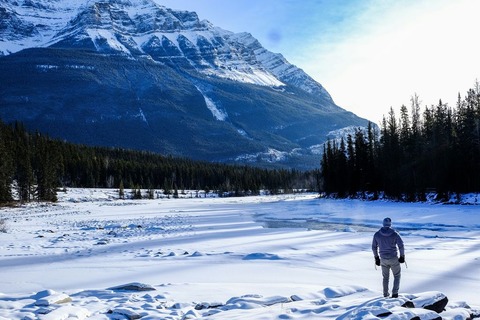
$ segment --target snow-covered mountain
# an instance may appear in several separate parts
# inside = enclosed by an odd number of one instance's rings
[[[327,91],[302,70],[292,65],[280,54],[275,54],[267,50],[249,33],[233,33],[214,26],[206,20],[200,21],[196,13],[192,12],[174,11],[149,0],[75,1],[48,0],[15,2],[1,0],[5,28],[0,29],[2,35],[0,51],[3,55],[15,52],[23,48],[54,45],[93,48],[98,52],[126,54],[132,57],[146,55],[158,61],[175,58],[186,58],[192,66],[203,73],[232,79],[242,82],[273,86],[281,86],[285,83],[293,84],[308,92],[320,94],[331,100]]]
[[[226,31],[197,16],[194,12],[171,10],[152,0],[35,0],[0,0],[0,77],[4,85],[0,84],[0,117],[8,121],[19,120],[36,129],[46,130],[53,135],[79,142],[122,146],[145,148],[150,150],[188,156],[202,154],[196,158],[214,160],[245,159],[257,154],[270,153],[272,149],[287,153],[300,149],[308,153],[308,147],[325,140],[324,133],[350,125],[364,125],[365,121],[335,105],[329,93],[316,81],[299,68],[291,64],[281,55],[268,51],[251,34]],[[118,128],[118,125],[147,134],[152,143],[137,143],[132,136],[127,142],[115,140],[106,128]],[[229,153],[220,145],[220,152],[210,149],[217,145],[210,140],[226,137]],[[179,130],[190,134],[190,147],[179,146]],[[232,147],[232,141],[241,144],[242,140],[248,145],[241,148]],[[81,133],[90,131],[97,139],[82,137]],[[144,128],[139,130],[134,121],[141,121]],[[170,132],[170,138],[158,133],[166,131]]]

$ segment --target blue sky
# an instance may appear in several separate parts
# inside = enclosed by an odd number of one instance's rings
[[[410,106],[410,97],[415,93],[419,95],[422,106],[436,104],[440,99],[454,107],[459,92],[463,97],[467,90],[473,87],[476,79],[480,79],[480,1],[476,0],[258,0],[156,0],[161,4],[174,9],[196,11],[201,19],[209,20],[215,25],[234,32],[250,32],[270,51],[282,53],[288,61],[303,69],[328,90],[338,105],[378,124],[392,106],[397,113],[401,105]]]

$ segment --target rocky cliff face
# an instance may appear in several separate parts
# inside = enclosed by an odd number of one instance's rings
[[[273,163],[299,167],[318,166],[318,156],[313,150],[326,139],[326,133],[344,126],[365,125],[366,121],[336,106],[326,90],[302,70],[291,64],[280,54],[269,52],[250,34],[229,32],[198,18],[196,13],[169,9],[151,0],[71,1],[65,0],[15,1],[0,0],[0,93],[0,117],[6,121],[20,120],[33,128],[77,142],[144,149],[207,160]]]

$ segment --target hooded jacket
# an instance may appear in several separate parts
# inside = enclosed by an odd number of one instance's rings
[[[375,233],[373,238],[372,245],[372,250],[375,257],[379,256],[383,259],[391,259],[397,257],[397,246],[401,257],[404,256],[404,244],[402,239],[397,231],[389,227],[383,227]]]

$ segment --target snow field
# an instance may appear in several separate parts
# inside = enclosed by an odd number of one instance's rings
[[[391,312],[389,319],[409,319],[416,315],[423,319],[432,319],[439,314],[424,309],[400,307],[407,301],[431,301],[445,295],[450,301],[442,315],[443,319],[466,319],[465,314],[476,314],[480,301],[478,295],[480,256],[480,212],[476,206],[392,203],[318,199],[315,194],[229,198],[160,199],[152,200],[118,200],[116,190],[68,189],[66,193],[60,193],[58,204],[30,204],[22,207],[1,209],[0,218],[5,220],[7,233],[0,233],[0,319],[134,319],[137,315],[142,319],[191,319],[207,317],[213,319],[373,319],[383,312]],[[403,265],[400,300],[381,298],[381,272],[374,267],[371,249],[371,238],[385,216],[389,216],[405,241],[408,269]],[[132,283],[152,291],[117,289],[122,285]]]

